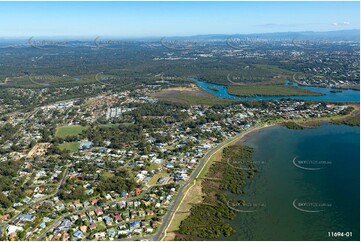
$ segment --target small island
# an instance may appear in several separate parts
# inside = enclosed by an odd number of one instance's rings
[[[209,88],[210,90],[218,92],[219,90],[219,89],[213,86],[208,86],[208,90]]]

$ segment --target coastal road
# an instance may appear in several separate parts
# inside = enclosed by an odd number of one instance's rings
[[[254,130],[258,126],[256,126],[236,136],[221,143],[209,150],[203,158],[201,158],[200,162],[196,168],[192,173],[187,181],[181,185],[179,189],[175,198],[169,208],[165,216],[163,217],[162,222],[155,235],[143,237],[126,238],[122,240],[128,241],[141,240],[149,240],[158,241],[163,240],[166,236],[166,231],[169,227],[184,198],[189,190],[195,183],[200,174],[214,153],[218,152],[218,151],[244,135]],[[187,186],[193,183],[186,191],[186,192],[183,196],[183,193],[187,187]]]
[[[156,235],[152,236],[152,239],[156,241],[164,240],[166,236],[166,232],[185,197],[190,189],[192,187],[195,185],[196,181],[210,159],[215,153],[242,137],[251,132],[261,127],[261,125],[257,125],[237,135],[236,136],[221,143],[207,152],[205,156],[201,160],[199,164],[190,177],[187,182],[184,183],[180,188],[170,208],[167,213],[163,219],[162,223]],[[187,188],[187,190],[183,196],[183,191]],[[193,183],[189,188],[186,187],[192,183]],[[175,211],[174,209],[177,205],[177,209]],[[164,237],[163,235],[164,232]]]

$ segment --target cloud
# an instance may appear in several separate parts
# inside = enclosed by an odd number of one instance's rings
[[[350,22],[345,22],[347,21],[343,22],[336,22],[332,23],[333,26],[337,26],[350,25]]]

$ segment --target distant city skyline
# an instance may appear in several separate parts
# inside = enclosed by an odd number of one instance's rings
[[[1,20],[0,37],[55,36],[81,37],[100,36],[112,36],[132,38],[166,36],[185,36],[209,34],[239,34],[310,31],[332,31],[354,29],[360,29],[360,2],[353,2],[0,2],[0,12]]]

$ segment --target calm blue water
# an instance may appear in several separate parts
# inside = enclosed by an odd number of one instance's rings
[[[301,86],[297,86],[300,88],[311,91],[318,92],[324,94],[323,96],[266,96],[244,97],[240,97],[229,94],[226,86],[202,81],[198,80],[199,79],[191,78],[196,82],[198,86],[204,90],[221,98],[233,99],[238,100],[279,100],[285,98],[299,99],[306,100],[326,101],[343,102],[360,102],[360,92],[355,90],[344,90],[340,93],[335,93],[329,92],[333,89],[329,88],[311,87]],[[212,87],[217,89],[219,91],[211,90]]]
[[[360,240],[360,218],[359,214],[360,194],[360,128],[341,125],[334,125],[326,124],[319,127],[305,130],[292,130],[278,126],[263,129],[250,137],[243,143],[256,149],[253,157],[260,171],[246,186],[244,195],[233,195],[233,199],[265,205],[252,208],[255,212],[250,213],[238,212],[235,220],[230,222],[237,232],[224,240]],[[352,232],[352,236],[335,238],[329,237],[328,232]],[[303,164],[302,166],[308,168],[323,168],[319,170],[305,170],[294,165],[293,160],[296,156],[298,165],[305,161],[317,163],[315,164]],[[306,211],[300,210],[294,207],[294,203],[299,208]]]

